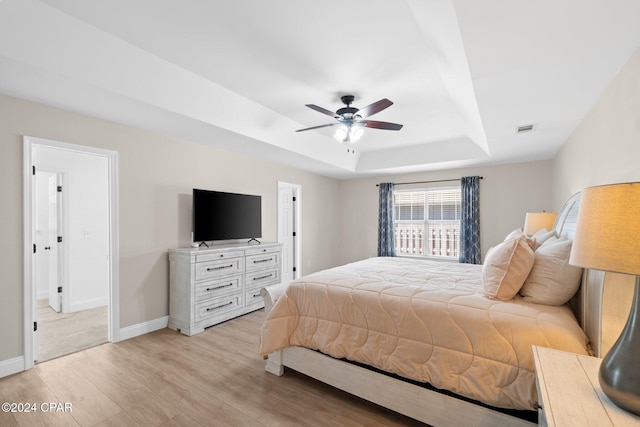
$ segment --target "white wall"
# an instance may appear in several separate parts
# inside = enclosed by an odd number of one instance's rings
[[[33,151],[33,161],[38,170],[63,172],[65,183],[63,190],[64,208],[63,244],[66,258],[63,284],[62,312],[69,313],[107,305],[109,291],[108,287],[109,269],[108,257],[109,249],[108,170],[108,160],[104,157],[35,145]]]
[[[551,161],[545,161],[522,163],[472,168],[456,169],[435,172],[395,175],[373,178],[346,180],[340,182],[340,198],[338,202],[341,211],[340,218],[341,243],[338,247],[343,261],[348,262],[375,256],[377,251],[378,182],[408,182],[459,178],[463,176],[479,175],[483,177],[480,186],[481,243],[483,256],[490,247],[503,240],[508,233],[515,229],[523,226],[526,212],[552,211],[551,190]],[[412,187],[424,188],[424,185],[413,185]],[[448,184],[434,184],[440,186]],[[406,186],[400,188],[412,188]]]
[[[611,183],[640,181],[640,49],[638,49],[616,76],[588,114],[576,129],[553,160],[553,201],[556,208],[570,195],[586,187]]]

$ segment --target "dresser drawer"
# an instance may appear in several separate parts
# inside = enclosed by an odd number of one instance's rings
[[[280,248],[279,247],[269,246],[263,246],[262,245],[251,248],[245,250],[245,255],[247,256],[258,255],[267,253],[272,252],[279,252]]]
[[[280,265],[280,256],[278,252],[267,252],[267,253],[255,255],[247,256],[246,259],[246,270],[247,272],[256,270],[269,269]]]
[[[266,285],[280,281],[280,271],[278,267],[270,269],[247,273],[245,277],[245,288],[248,289],[258,288]]]
[[[257,309],[264,307],[264,300],[260,292],[261,287],[257,287],[252,289],[247,290],[245,294],[245,306],[250,307]]]
[[[544,412],[544,408],[540,402],[536,401],[533,403],[534,409],[536,409],[538,413],[538,425],[542,427],[548,427],[546,420],[546,415]],[[541,394],[540,382],[538,378],[536,378],[536,386],[538,399],[541,400],[542,392]]]
[[[241,291],[242,287],[242,276],[238,275],[210,281],[202,282],[196,286],[195,299],[196,303],[204,301],[208,299],[235,292]]]
[[[243,261],[244,263],[244,258],[230,258],[228,259],[224,259],[205,262],[200,262],[195,264],[195,280],[198,281],[206,279],[242,273],[244,268]]]
[[[200,254],[196,255],[195,260],[197,263],[217,260],[224,259],[236,258],[240,258],[244,256],[244,251],[239,250],[239,251],[218,252],[212,253]]]
[[[198,322],[230,312],[242,306],[242,294],[234,294],[224,298],[215,299],[195,304],[195,322]]]

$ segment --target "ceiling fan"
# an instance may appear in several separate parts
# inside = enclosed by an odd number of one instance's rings
[[[400,124],[365,119],[387,108],[394,103],[385,98],[371,104],[361,109],[356,108],[351,106],[355,98],[353,95],[345,95],[340,98],[346,106],[341,108],[334,112],[328,110],[313,104],[306,104],[307,107],[326,115],[333,117],[338,122],[296,130],[298,132],[328,127],[337,127],[334,138],[341,142],[349,142],[354,143],[361,137],[364,127],[387,130],[399,130],[404,126]]]

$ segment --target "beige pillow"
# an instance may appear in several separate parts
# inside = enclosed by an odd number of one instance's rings
[[[506,237],[505,240],[506,241],[516,237],[522,237],[524,236],[526,242],[534,251],[538,245],[534,237],[535,236],[528,236],[524,234],[522,229],[518,228],[509,233]]]
[[[512,299],[519,291],[532,268],[534,260],[534,252],[530,245],[526,236],[520,235],[509,239],[491,248],[487,253],[483,267],[483,282],[485,295],[490,298],[504,301]]]
[[[535,251],[534,265],[520,292],[523,297],[524,301],[549,305],[562,305],[569,301],[577,291],[581,283],[582,269],[569,264],[572,241],[570,240],[551,237]]]

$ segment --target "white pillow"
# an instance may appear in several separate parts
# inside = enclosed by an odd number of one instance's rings
[[[534,238],[536,242],[536,246],[534,250],[541,246],[543,243],[552,237],[557,237],[556,234],[555,230],[549,231],[546,230],[546,229],[542,229],[532,235],[532,238]]]
[[[534,260],[534,252],[530,245],[526,236],[521,235],[509,239],[491,248],[486,255],[483,267],[483,282],[485,295],[489,298],[506,301],[512,299],[519,291],[532,268]]]
[[[562,305],[568,302],[577,291],[581,283],[582,269],[569,264],[572,241],[570,240],[551,237],[535,251],[533,268],[520,291],[524,301],[549,305]]]

